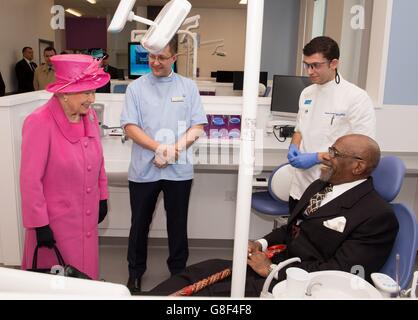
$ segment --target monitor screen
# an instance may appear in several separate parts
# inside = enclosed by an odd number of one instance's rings
[[[299,101],[300,95],[304,88],[312,84],[309,77],[293,76],[278,75],[274,75],[273,80],[273,87],[271,103],[271,112],[278,115],[285,116],[296,117],[299,109]]]
[[[135,79],[150,72],[151,72],[148,62],[148,53],[142,45],[138,42],[130,42],[129,45],[128,56],[129,54],[129,66],[128,64],[129,72],[129,79]]]
[[[233,73],[233,90],[243,90],[244,74],[244,72],[242,71],[236,71],[234,72]],[[260,72],[259,83],[261,83],[265,85],[267,88],[268,72]]]
[[[219,71],[219,69],[216,73],[216,82],[225,83],[233,83],[233,77],[234,71]]]

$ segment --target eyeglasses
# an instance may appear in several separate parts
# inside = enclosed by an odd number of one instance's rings
[[[359,160],[363,160],[363,159],[357,156],[355,156],[344,154],[340,152],[334,147],[329,147],[328,150],[328,152],[331,158],[338,158],[336,157],[345,158],[351,158]]]
[[[157,61],[161,63],[164,63],[176,55],[169,56],[171,57],[158,56],[151,54],[148,55],[149,61]]]
[[[326,61],[322,62],[315,62],[310,64],[305,62],[303,62],[303,65],[306,70],[310,69],[319,70],[323,64],[330,63],[330,61]]]

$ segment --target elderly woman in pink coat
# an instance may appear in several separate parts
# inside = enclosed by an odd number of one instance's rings
[[[61,253],[66,264],[70,264],[94,279],[98,279],[99,272],[98,245],[98,225],[107,215],[107,180],[104,168],[104,162],[97,117],[90,105],[95,101],[95,89],[104,86],[111,77],[99,67],[100,63],[90,55],[56,55],[51,59],[56,75],[56,81],[47,86],[46,90],[54,94],[46,104],[37,109],[26,118],[23,127],[22,152],[20,178],[23,224],[26,230],[22,269],[31,268],[35,246],[39,247],[37,268],[48,268],[59,263],[52,249],[55,244]]]

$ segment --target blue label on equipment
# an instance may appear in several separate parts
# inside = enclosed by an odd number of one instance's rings
[[[305,100],[304,104],[307,105],[311,105],[312,104],[312,100]]]

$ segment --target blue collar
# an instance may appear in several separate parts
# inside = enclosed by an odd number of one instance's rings
[[[176,78],[176,74],[172,71],[170,75],[166,77],[156,77],[154,74],[150,73],[150,77],[152,84],[160,83],[171,82]]]

